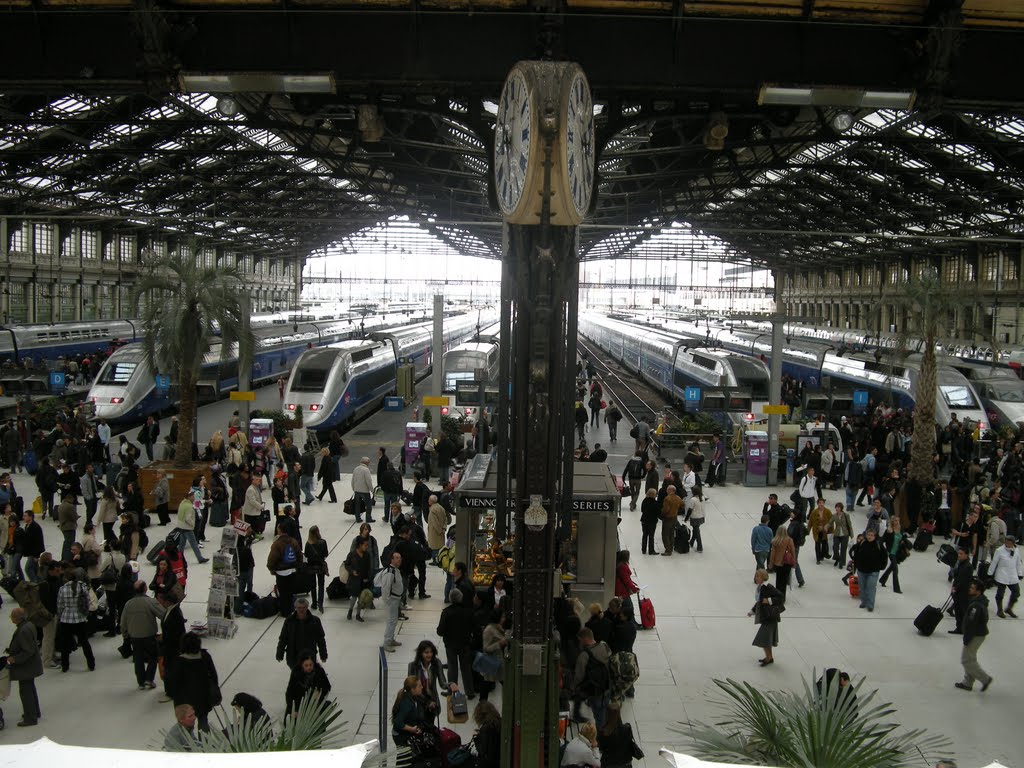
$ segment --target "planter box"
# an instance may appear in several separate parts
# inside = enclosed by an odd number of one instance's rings
[[[157,481],[157,472],[163,470],[166,474],[170,488],[169,509],[173,517],[179,503],[187,494],[192,487],[193,479],[200,474],[206,476],[208,489],[213,481],[209,463],[199,462],[193,462],[190,468],[186,469],[175,468],[172,461],[166,460],[161,460],[150,463],[138,471],[140,489],[143,495],[146,509],[153,508],[152,498],[149,494],[155,486]]]

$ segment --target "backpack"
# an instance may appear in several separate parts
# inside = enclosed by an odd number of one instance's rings
[[[795,547],[802,547],[806,540],[806,530],[803,524],[795,520],[791,526],[790,524],[790,534]]]
[[[387,567],[378,571],[374,576],[373,581],[373,586],[379,590],[383,588],[383,582],[384,576],[388,571]]]
[[[78,610],[83,616],[87,616],[90,612],[90,603],[88,591],[82,582],[77,582],[77,592],[76,599]]]
[[[611,684],[612,697],[621,699],[639,677],[639,669],[636,654],[630,651],[620,651],[610,657],[608,667]]]
[[[450,572],[455,562],[455,552],[454,547],[445,546],[439,549],[435,559],[438,566],[446,572]]]
[[[593,646],[582,651],[588,656],[583,680],[580,685],[581,692],[592,697],[601,696],[608,692],[610,685],[609,665],[601,661],[595,656],[593,650],[597,646]]]
[[[395,548],[395,543],[392,542],[384,547],[380,557],[381,565],[386,569],[390,564]]]
[[[297,554],[294,547],[288,545],[282,555],[282,564],[286,566],[294,566],[297,562]]]
[[[140,528],[137,532],[139,539],[139,550],[142,551],[146,549],[149,545],[149,540],[148,536],[145,531]]]

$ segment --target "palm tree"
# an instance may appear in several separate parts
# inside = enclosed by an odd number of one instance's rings
[[[249,328],[244,281],[240,272],[232,267],[208,267],[199,265],[196,250],[183,249],[177,253],[148,259],[145,263],[143,276],[132,291],[130,304],[143,325],[142,345],[145,359],[153,373],[169,373],[178,385],[180,394],[179,430],[173,466],[184,469],[191,466],[192,453],[191,449],[198,380],[202,364],[215,339],[215,324],[219,326],[222,356],[228,356],[236,343],[240,361],[249,361],[256,342]]]
[[[920,273],[912,277],[903,287],[902,305],[916,316],[917,326],[916,330],[923,342],[919,373],[914,393],[913,437],[907,478],[922,488],[929,486],[934,480],[934,458],[936,442],[935,408],[938,388],[937,375],[936,344],[941,335],[940,331],[951,308],[961,303],[947,285],[941,283],[937,269],[926,268]]]
[[[322,700],[317,692],[306,692],[293,716],[288,716],[276,727],[269,719],[255,720],[227,716],[222,707],[213,711],[219,725],[197,738],[189,737],[187,746],[181,746],[180,751],[207,753],[244,753],[336,749],[346,746],[347,721],[341,720],[342,710],[335,699]],[[398,747],[394,752],[372,756],[363,760],[362,768],[407,768],[412,762],[411,749]],[[154,749],[162,749],[167,733],[166,729],[159,733],[159,741],[151,745]]]
[[[902,768],[933,764],[935,755],[950,746],[950,741],[942,736],[928,735],[921,728],[898,732],[898,716],[890,703],[875,704],[877,689],[865,694],[862,681],[855,686],[840,688],[837,674],[819,687],[803,680],[803,692],[765,692],[750,684],[730,680],[712,680],[725,696],[714,701],[724,710],[724,716],[713,724],[689,723],[687,729],[672,728],[690,738],[692,753],[702,759],[715,762],[766,765],[788,768]]]

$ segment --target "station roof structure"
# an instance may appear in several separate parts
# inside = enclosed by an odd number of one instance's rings
[[[4,43],[0,73],[0,215],[48,217],[103,226],[182,231],[212,243],[296,259],[394,216],[407,216],[464,253],[500,257],[501,228],[488,178],[497,98],[507,71],[516,60],[546,56],[577,60],[589,75],[596,105],[598,182],[597,204],[580,232],[584,258],[616,258],[678,222],[727,243],[727,259],[767,266],[839,266],[868,260],[882,263],[1020,245],[1024,220],[1024,78],[1017,77],[1024,43],[1024,4],[1011,0],[385,0],[361,3],[318,0],[8,0],[0,14]],[[665,257],[693,256],[670,244]]]

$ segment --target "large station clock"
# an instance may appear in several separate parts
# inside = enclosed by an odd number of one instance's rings
[[[575,226],[582,222],[590,206],[594,185],[595,154],[593,105],[588,82],[580,66],[570,62],[523,61],[514,65],[506,79],[498,105],[494,145],[494,186],[501,213],[510,224],[541,225],[545,210],[550,216],[548,223],[557,226]],[[549,174],[544,167],[548,157],[551,165]]]
[[[509,74],[503,88],[498,107],[494,149],[494,175],[496,194],[502,213],[509,218],[518,218],[527,204],[537,205],[537,201],[527,201],[526,189],[534,174],[535,158],[534,146],[535,142],[537,112],[534,106],[535,90],[527,69],[517,64]]]

